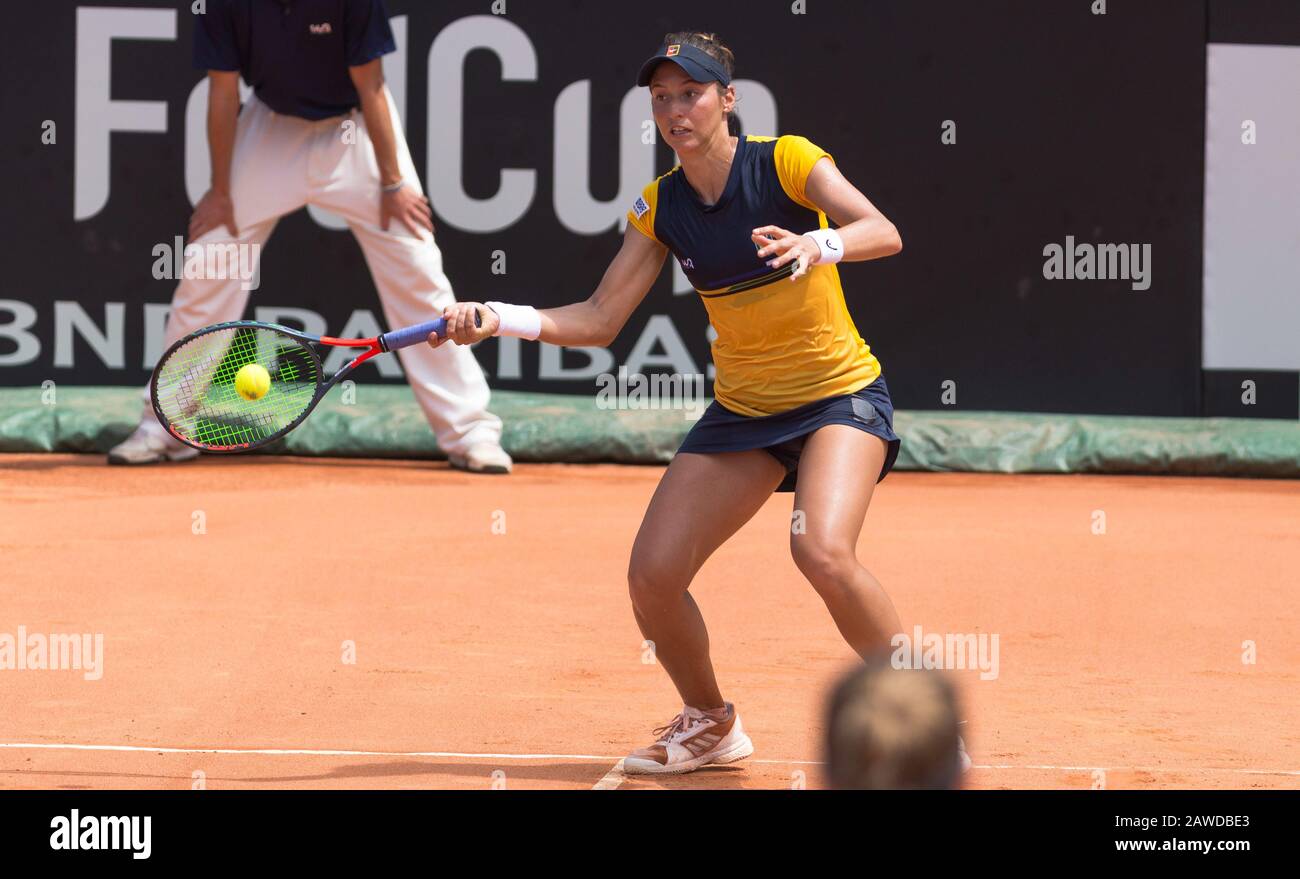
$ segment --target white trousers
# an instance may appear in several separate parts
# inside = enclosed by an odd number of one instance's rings
[[[418,237],[401,220],[391,219],[387,231],[379,226],[381,176],[361,111],[316,122],[273,112],[254,96],[245,104],[238,118],[231,171],[231,192],[238,237],[222,226],[196,239],[196,244],[257,244],[259,253],[280,218],[311,203],[343,217],[359,242],[378,291],[390,330],[431,320],[456,300],[432,235],[421,228]],[[501,420],[487,411],[489,391],[483,372],[468,347],[448,343],[435,350],[421,344],[398,352],[406,376],[443,452],[462,455],[472,444],[500,442]],[[176,288],[166,328],[164,348],[201,327],[242,317],[249,295],[240,279],[186,279]],[[408,186],[421,188],[399,119],[387,94],[401,173]],[[155,423],[145,387],[147,423]]]

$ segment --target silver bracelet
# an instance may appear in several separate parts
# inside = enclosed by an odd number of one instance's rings
[[[381,187],[383,193],[388,194],[398,191],[406,185],[405,180],[400,180],[395,183],[390,185]]]

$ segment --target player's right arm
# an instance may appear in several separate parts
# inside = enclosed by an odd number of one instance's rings
[[[238,84],[239,71],[210,70],[208,74],[209,92],[207,131],[211,164],[211,187],[196,205],[189,226],[189,239],[193,240],[213,229],[225,225],[233,237],[238,235],[234,217],[230,191],[231,169],[237,120],[240,104]]]
[[[560,307],[536,310],[541,324],[540,341],[567,347],[606,347],[615,339],[632,313],[645,297],[662,269],[669,249],[629,224],[620,250],[608,267],[596,290],[584,301]],[[447,336],[443,339],[432,337],[430,343],[434,348],[448,340],[461,344],[472,344],[497,333],[499,318],[490,308],[478,303],[460,302],[445,309],[443,316],[447,321]],[[481,326],[475,326],[474,316],[480,314]]]
[[[610,264],[596,289],[587,300],[562,307],[538,310],[543,325],[540,341],[568,347],[607,346],[613,342],[633,312],[647,294],[660,273],[668,252],[667,248],[628,225],[620,252]]]

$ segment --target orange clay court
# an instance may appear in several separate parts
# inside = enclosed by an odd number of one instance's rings
[[[88,682],[77,669],[4,674],[0,698],[0,788],[54,788],[250,788],[283,787],[522,789],[784,788],[820,786],[823,694],[855,658],[787,554],[791,496],[778,495],[704,566],[692,589],[706,616],[723,693],[738,705],[757,751],[751,760],[666,779],[623,778],[614,763],[681,708],[665,673],[651,662],[631,614],[624,576],[630,545],[662,467],[522,465],[512,477],[468,477],[441,463],[259,457],[144,469],[108,468],[99,455],[9,455],[0,460],[0,523],[5,631],[103,633],[102,679]],[[1300,547],[1300,485],[1292,481],[1090,476],[1024,476],[893,473],[877,493],[857,549],[892,594],[907,628],[998,635],[998,676],[982,681],[977,670],[955,672],[968,722],[963,731],[976,767],[965,778],[970,788],[1300,788],[1300,604],[1295,598]],[[1105,514],[1105,534],[1094,534],[1095,510]],[[345,641],[355,644],[355,664],[344,662]],[[198,510],[207,533],[193,534]]]

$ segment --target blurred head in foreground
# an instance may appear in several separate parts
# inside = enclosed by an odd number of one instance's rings
[[[941,674],[930,670],[893,669],[887,657],[872,661],[843,678],[830,699],[826,746],[830,785],[836,789],[953,789],[959,786],[961,771],[958,740],[957,711],[953,689]]]

